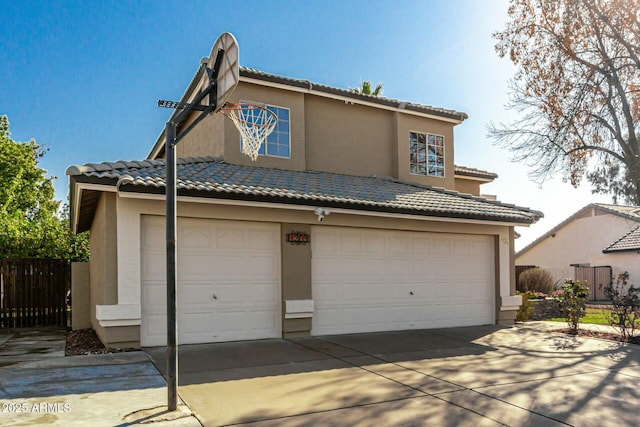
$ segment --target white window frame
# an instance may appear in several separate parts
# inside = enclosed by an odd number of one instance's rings
[[[436,134],[422,131],[410,130],[409,133],[409,171],[411,175],[432,177],[433,178],[445,178],[446,174],[446,148],[445,139],[444,135]],[[422,173],[412,171],[412,165],[411,140],[411,134],[424,135],[425,153],[425,161],[424,165],[425,171],[426,172]],[[441,175],[429,173],[429,136],[438,137],[442,139],[442,173]]]
[[[288,117],[287,142],[289,150],[289,156],[284,156],[275,154],[271,154],[267,153],[267,140],[262,145],[259,151],[264,151],[264,153],[259,153],[259,156],[286,159],[290,159],[292,147],[291,146],[291,109],[287,107],[280,106],[263,102],[257,102],[253,101],[241,100],[241,102],[245,102],[261,106],[267,108],[269,107],[288,111]],[[272,133],[277,132],[277,128],[278,124],[276,124],[276,128]],[[240,137],[240,147],[242,147],[242,141]],[[278,116],[278,122],[280,119]]]

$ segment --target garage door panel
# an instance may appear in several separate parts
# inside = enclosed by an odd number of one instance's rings
[[[397,302],[401,302],[409,299],[410,294],[411,290],[409,289],[409,285],[404,283],[395,283],[391,282],[387,284],[388,288],[388,296],[390,301]]]
[[[318,226],[312,229],[312,291],[316,309],[312,322],[312,335],[377,331],[493,323],[493,298],[495,281],[492,237],[482,236],[358,229]]]
[[[178,313],[178,328],[180,335],[179,342],[183,344],[190,344],[210,341],[212,334],[211,327],[213,320],[213,314],[209,311],[197,311],[190,307],[189,311],[179,310]]]
[[[211,257],[201,252],[194,254],[190,254],[182,253],[182,251],[179,247],[178,251],[180,252],[178,259],[178,266],[177,266],[179,277],[183,271],[191,277],[194,278],[198,277],[204,279],[210,277],[211,273]]]
[[[366,297],[369,302],[375,302],[380,301],[378,302],[384,303],[387,299],[387,286],[385,283],[375,282],[369,282],[369,283],[366,289],[367,291]]]
[[[143,223],[141,229],[141,248],[157,252],[166,248],[166,225],[164,218],[156,217],[149,217],[149,220]]]
[[[200,343],[236,340],[280,337],[280,271],[279,226],[275,224],[184,218],[178,220],[178,343]],[[165,345],[166,341],[166,271],[164,267],[164,220],[153,216],[143,216],[141,224],[142,236],[141,272],[142,292],[142,311],[141,342],[143,346]],[[161,248],[152,245],[162,241]],[[156,227],[161,222],[163,227]]]
[[[166,252],[158,253],[142,253],[141,260],[141,275],[150,281],[159,280],[166,280]]]
[[[473,243],[468,241],[458,241],[454,243],[454,248],[453,252],[456,257],[468,257],[471,255],[472,251]]]
[[[365,249],[367,253],[372,254],[385,254],[385,239],[381,236],[371,236],[366,238],[366,244]]]
[[[149,281],[142,289],[142,300],[146,302],[142,307],[142,312],[153,313],[160,311],[164,313],[166,310],[166,282],[157,282]]]
[[[361,283],[353,283],[345,282],[340,284],[339,289],[339,293],[338,298],[346,304],[353,302],[361,303],[363,296],[366,298],[367,297],[363,295],[365,290],[365,285]]]
[[[211,242],[211,233],[209,228],[201,227],[192,227],[186,226],[181,229],[180,238],[181,250],[189,251],[195,249],[209,249]]]
[[[239,227],[226,227],[222,228],[218,228],[216,231],[216,236],[215,245],[217,249],[226,250],[241,250],[244,246],[244,235],[243,230]]]
[[[449,240],[445,240],[437,238],[433,242],[433,255],[443,257],[447,260],[452,254],[452,249],[453,243]]]
[[[314,303],[316,311],[326,303],[338,301],[337,292],[338,284],[334,282],[326,282],[318,281],[317,283],[318,285],[313,289],[313,293]]]
[[[272,330],[277,327],[278,322],[274,317],[271,310],[262,310],[256,309],[251,311],[250,315],[252,320],[253,329],[262,335],[264,334],[259,332],[267,332]]]
[[[260,277],[265,275],[272,276],[276,276],[279,269],[278,264],[274,262],[274,259],[272,255],[257,255],[245,260],[256,266],[255,267],[257,268],[249,270],[245,269],[244,270],[249,277],[257,276]]]
[[[200,283],[197,282],[193,283],[181,283],[178,287],[178,301],[180,305],[187,305],[191,307],[195,310],[203,308],[207,308],[210,306],[213,296],[211,283]]]
[[[274,234],[272,231],[267,231],[251,230],[248,234],[248,247],[255,251],[264,251],[268,253],[274,250],[278,249]]]

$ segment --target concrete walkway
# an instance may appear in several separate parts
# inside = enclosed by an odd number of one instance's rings
[[[393,426],[397,425],[452,426],[468,425],[551,426],[565,425],[584,426],[637,426],[640,403],[640,347],[543,331],[552,327],[544,323],[530,323],[506,329],[494,326],[320,337],[292,340],[276,340],[184,346],[180,348],[180,396],[205,426],[237,425],[270,426]],[[164,369],[164,349],[147,349],[159,369]]]
[[[201,425],[182,404],[179,412],[166,413],[167,393],[165,380],[142,351],[136,352],[64,357],[66,331],[57,329],[17,329],[9,333],[5,331],[0,334],[0,426],[44,425],[65,426],[125,426],[153,422],[155,426],[170,427],[196,427]]]

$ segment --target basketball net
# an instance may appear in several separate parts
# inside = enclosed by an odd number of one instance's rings
[[[233,122],[240,133],[242,142],[242,153],[249,156],[253,162],[257,160],[259,151],[268,136],[274,129],[277,122],[277,117],[275,113],[264,107],[259,105],[248,103],[241,103],[235,104],[231,103],[227,103],[220,111]]]

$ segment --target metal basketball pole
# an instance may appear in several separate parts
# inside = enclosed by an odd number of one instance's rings
[[[168,411],[175,411],[177,407],[178,391],[178,357],[177,292],[177,194],[177,175],[176,146],[185,135],[210,113],[216,111],[217,93],[217,79],[225,49],[219,49],[216,58],[213,70],[205,68],[209,78],[209,84],[191,103],[176,102],[160,100],[157,106],[183,110],[165,124],[165,134],[166,180],[165,184],[166,200],[166,274],[167,346],[166,350],[167,364]],[[200,111],[199,116],[178,134],[176,129],[188,116],[192,111]],[[209,96],[209,105],[200,104],[205,98]]]
[[[176,225],[177,204],[176,199],[177,192],[176,187],[176,158],[175,154],[176,140],[176,123],[170,120],[166,125],[166,142],[165,146],[166,160],[166,243],[167,291],[166,305],[167,309],[167,376],[168,398],[168,411],[176,411],[177,405],[178,363],[177,340],[177,324],[176,320],[177,304],[177,271],[176,242],[177,238]]]

